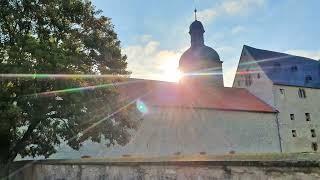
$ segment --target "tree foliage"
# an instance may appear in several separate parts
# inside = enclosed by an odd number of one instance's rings
[[[117,90],[114,86],[105,86],[89,90],[73,89],[75,88],[106,84],[117,81],[116,79],[109,80],[103,79],[86,79],[75,77],[66,79],[60,78],[53,78],[37,75],[32,78],[6,78],[2,76],[0,83],[0,162],[11,162],[17,155],[26,156],[42,156],[47,157],[56,152],[56,148],[61,142],[65,142],[74,149],[79,149],[82,142],[88,139],[99,142],[102,137],[108,140],[109,145],[117,143],[124,144],[128,141],[129,136],[128,129],[137,127],[135,121],[129,120],[130,111],[121,111],[105,121],[99,121],[125,104],[119,100]],[[109,18],[102,16],[89,1],[81,0],[0,0],[0,74],[129,74],[126,70],[126,56],[122,55],[119,41]]]

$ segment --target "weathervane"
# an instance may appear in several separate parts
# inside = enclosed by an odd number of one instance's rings
[[[197,4],[196,0],[192,1],[194,2],[194,9],[195,7],[194,12],[195,19],[197,22],[197,5],[195,4]]]

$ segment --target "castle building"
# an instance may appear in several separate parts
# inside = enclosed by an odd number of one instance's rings
[[[161,156],[186,155],[200,155],[205,154],[209,155],[243,153],[276,153],[299,152],[318,152],[320,129],[320,62],[307,58],[253,48],[245,45],[242,51],[236,75],[234,79],[233,87],[223,87],[222,62],[217,52],[210,47],[206,46],[203,35],[205,31],[201,22],[196,20],[190,25],[191,47],[180,57],[179,68],[186,74],[180,83],[167,82],[148,80],[135,80],[135,83],[129,83],[119,86],[120,94],[123,99],[131,102],[139,97],[137,107],[143,114],[143,119],[139,127],[128,144],[122,147],[116,146],[106,151],[106,156],[121,156],[125,155],[154,157]]]
[[[320,133],[319,129],[320,125],[320,108],[319,104],[320,100],[320,62],[312,59],[281,53],[258,49],[247,46],[244,46],[242,52],[233,86],[235,88],[245,88],[257,97],[267,103],[278,111],[276,118],[277,118],[281,145],[283,152],[303,152],[318,151],[319,137]]]
[[[119,87],[121,91],[121,95],[126,99],[133,99],[141,94],[146,94],[138,101],[145,106],[143,120],[141,125],[127,145],[123,147],[118,147],[111,150],[109,155],[163,156],[179,155],[208,154],[247,153],[258,153],[281,152],[281,148],[277,117],[279,112],[274,107],[253,94],[247,88],[223,87],[222,62],[218,54],[214,49],[205,45],[203,36],[204,28],[200,21],[195,20],[190,27],[191,47],[180,57],[179,68],[186,74],[180,83],[176,83],[145,80],[134,84],[130,84]]]

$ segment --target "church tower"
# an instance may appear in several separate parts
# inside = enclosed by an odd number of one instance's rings
[[[222,62],[218,54],[215,50],[210,47],[206,46],[204,42],[204,34],[205,30],[201,22],[197,20],[196,15],[196,9],[195,11],[195,21],[191,24],[189,29],[189,33],[191,37],[191,47],[186,51],[182,55],[179,62],[179,69],[185,74],[182,80],[183,83],[187,83],[204,84],[216,86],[224,86],[223,81],[222,66]]]

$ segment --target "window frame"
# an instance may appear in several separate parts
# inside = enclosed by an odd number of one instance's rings
[[[306,121],[311,121],[311,114],[309,113],[305,113],[305,117]]]
[[[297,131],[295,130],[291,130],[292,136],[292,137],[296,138],[294,137],[297,137]]]
[[[311,147],[312,145],[312,150],[316,152],[317,150],[318,152],[318,146],[317,142],[312,142]]]
[[[306,98],[307,97],[306,94],[305,89],[301,88],[299,88],[298,93],[299,98]]]
[[[295,115],[294,114],[290,114],[290,118],[292,121],[295,120]]]
[[[310,131],[311,133],[311,137],[314,138],[316,137],[316,134],[315,129],[311,129]]]

